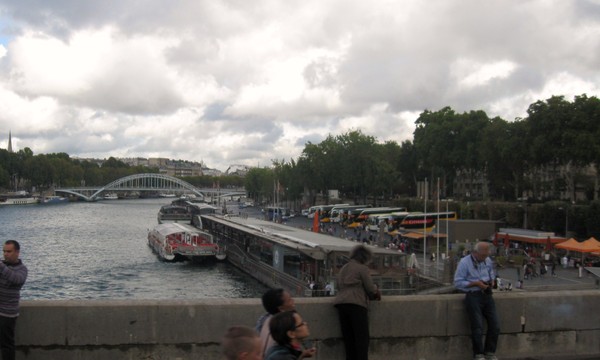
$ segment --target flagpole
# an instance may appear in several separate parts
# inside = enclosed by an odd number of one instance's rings
[[[440,200],[439,192],[440,190],[440,179],[438,176],[437,181],[437,219],[436,223],[437,235],[437,244],[436,261],[439,261],[440,257],[439,256],[439,244],[440,218],[439,214],[440,208],[439,204]]]
[[[446,219],[446,256],[449,257],[449,217],[447,214]],[[449,211],[448,206],[448,199],[446,196],[446,213],[450,212]]]
[[[425,178],[424,189],[424,211],[423,232],[423,266],[425,270],[426,258],[426,220],[427,206],[428,186],[428,182],[427,178]]]

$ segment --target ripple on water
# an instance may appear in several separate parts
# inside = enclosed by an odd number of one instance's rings
[[[91,203],[81,202],[51,206],[16,206],[0,208],[0,239],[17,239],[22,244],[21,257],[29,270],[28,280],[22,291],[22,299],[175,299],[259,297],[267,289],[258,282],[226,263],[212,262],[197,264],[189,262],[179,263],[160,262],[147,245],[146,237],[147,231],[155,226],[158,209],[170,200],[158,199],[139,200],[119,200]]]

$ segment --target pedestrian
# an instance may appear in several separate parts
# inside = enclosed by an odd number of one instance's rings
[[[540,260],[539,269],[540,278],[544,278],[544,276],[547,272],[547,269],[545,264],[541,261]]]
[[[331,296],[333,291],[333,284],[330,282],[326,284],[324,290],[325,288],[325,296]]]
[[[264,293],[261,300],[264,307],[268,314],[263,315],[259,320],[256,327],[260,337],[262,354],[266,354],[269,348],[276,344],[269,330],[269,322],[274,315],[284,311],[288,311],[295,310],[295,303],[290,293],[281,288],[271,289]]]
[[[556,275],[556,271],[557,261],[553,260],[552,262],[551,271],[551,275],[554,277],[558,276]]]
[[[316,348],[303,349],[302,345],[302,341],[310,335],[308,324],[296,311],[284,311],[273,316],[270,322],[269,327],[270,332],[276,344],[269,349],[265,354],[264,360],[293,360],[313,357],[316,352]]]
[[[226,360],[262,360],[262,350],[259,335],[252,329],[245,326],[232,326],[227,330],[222,339],[221,346],[223,355]]]
[[[461,259],[458,265],[454,278],[454,284],[457,289],[465,293],[465,304],[470,322],[471,330],[471,336],[474,358],[477,360],[498,360],[495,355],[500,329],[495,304],[492,293],[493,281],[495,277],[492,261],[489,257],[490,250],[487,242],[478,242],[475,246],[471,254]],[[483,343],[484,318],[487,323],[487,334]]]
[[[372,252],[364,245],[357,245],[351,249],[349,256],[350,261],[343,266],[338,275],[338,287],[334,304],[337,309],[345,348],[346,360],[367,360],[370,336],[369,332],[368,309],[369,300],[381,300],[381,295],[371,278],[368,266],[372,258]]]
[[[2,360],[15,360],[15,334],[16,322],[19,315],[19,311],[20,291],[27,278],[28,272],[26,267],[19,258],[20,252],[20,244],[15,240],[7,240],[3,247],[3,253],[4,259],[0,264],[0,352]]]

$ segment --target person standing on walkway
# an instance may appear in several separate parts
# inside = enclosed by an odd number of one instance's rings
[[[350,261],[343,266],[338,275],[338,288],[334,304],[338,311],[339,319],[345,347],[346,360],[367,360],[370,337],[368,315],[368,306],[369,300],[381,300],[381,295],[371,278],[368,266],[372,258],[372,253],[365,245],[357,245],[349,252]]]
[[[495,277],[492,261],[489,257],[490,250],[487,242],[478,242],[475,246],[471,255],[465,257],[460,260],[454,278],[454,284],[457,289],[465,293],[465,304],[468,315],[470,321],[473,352],[475,360],[498,360],[495,355],[500,329],[495,304],[492,293],[493,282]],[[488,330],[483,342],[484,320],[486,321]]]
[[[19,258],[20,252],[20,244],[15,240],[7,240],[3,247],[4,260],[0,262],[0,351],[2,360],[15,360],[15,331],[17,318],[19,314],[20,291],[26,280],[28,272],[26,267]]]

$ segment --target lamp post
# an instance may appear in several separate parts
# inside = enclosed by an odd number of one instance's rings
[[[565,214],[565,238],[569,237],[568,236],[568,207],[566,206],[565,205],[563,209],[563,207],[559,207],[560,210],[564,210]]]

